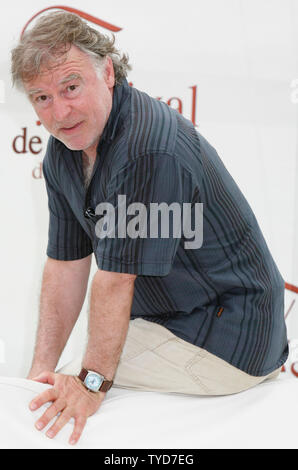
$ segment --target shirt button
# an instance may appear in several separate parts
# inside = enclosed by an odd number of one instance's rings
[[[85,211],[84,213],[84,217],[90,219],[92,219],[95,215],[94,209],[92,207],[88,207]]]

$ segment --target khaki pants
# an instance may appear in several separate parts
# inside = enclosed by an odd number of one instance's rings
[[[138,318],[130,321],[125,343],[114,379],[113,387],[125,388],[137,390],[197,395],[226,395],[240,392],[250,388],[268,379],[277,378],[281,368],[266,376],[258,377],[252,376],[240,370],[214,355],[201,348],[191,344],[177,337],[164,327],[158,324]],[[81,367],[82,358],[78,358],[58,371],[61,373],[68,374],[78,374]]]

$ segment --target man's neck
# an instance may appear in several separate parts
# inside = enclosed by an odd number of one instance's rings
[[[97,153],[97,148],[99,143],[99,139],[101,138],[97,138],[95,142],[87,148],[82,151],[89,160],[89,161],[94,163],[96,159]]]
[[[83,150],[82,153],[83,157],[85,157],[85,159],[88,159],[90,163],[94,163],[96,159],[97,151],[96,153],[97,146],[95,146],[91,148],[86,149],[88,150]]]
[[[90,182],[94,165],[95,159],[89,158],[89,156],[84,152],[86,151],[82,151],[82,166],[84,178],[84,184],[86,188],[87,188]]]
[[[82,156],[83,160],[88,161],[89,161],[90,164],[94,164],[94,163],[96,159],[96,151],[94,152],[92,152],[84,150],[82,152]]]

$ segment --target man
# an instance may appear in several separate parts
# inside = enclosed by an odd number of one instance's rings
[[[129,86],[125,77],[129,67],[126,55],[121,57],[110,40],[91,28],[75,14],[56,12],[43,16],[31,31],[27,32],[12,54],[12,80],[26,92],[40,120],[51,135],[43,164],[49,204],[49,238],[41,292],[40,319],[33,362],[28,378],[54,385],[31,402],[31,409],[36,409],[47,402],[53,402],[35,424],[41,430],[59,414],[46,435],[53,438],[72,416],[76,423],[69,442],[77,443],[88,417],[98,409],[111,385],[143,390],[204,395],[222,395],[240,392],[277,375],[288,354],[284,312],[284,282],[270,253],[252,210],[214,149],[194,128],[192,123],[164,104]],[[151,204],[165,204],[169,207],[191,207],[191,216],[195,215],[198,204],[203,204],[203,243],[194,246],[185,244],[188,233],[174,232],[174,211],[170,234],[164,237],[159,230],[150,237],[143,233],[149,212],[133,226],[132,212],[128,212],[123,225],[123,201],[131,208],[151,209]],[[80,312],[85,297],[92,252],[99,268],[92,280],[88,343],[83,358],[55,373],[57,363]],[[117,217],[107,216],[99,207],[103,202],[107,211],[114,207]],[[113,222],[106,231],[106,223]]]

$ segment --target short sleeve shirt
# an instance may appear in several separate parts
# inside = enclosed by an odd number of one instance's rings
[[[49,233],[47,255],[52,258],[65,261],[83,258],[94,253],[98,269],[137,275],[130,318],[140,317],[160,324],[182,339],[207,350],[243,371],[254,376],[266,375],[281,366],[287,358],[288,350],[284,312],[284,281],[270,252],[252,209],[215,150],[205,138],[196,130],[191,122],[165,104],[130,86],[124,79],[121,84],[114,87],[112,110],[97,148],[97,155],[90,183],[86,191],[84,184],[81,151],[71,151],[63,143],[51,136],[43,164],[49,204]],[[200,246],[193,245],[187,248],[190,233],[183,229],[183,218],[179,209],[187,207],[194,223],[197,207],[202,208],[200,221],[202,240]],[[162,228],[159,216],[151,219],[152,211],[158,207],[166,207],[169,223]],[[173,224],[180,220],[180,230]]]

